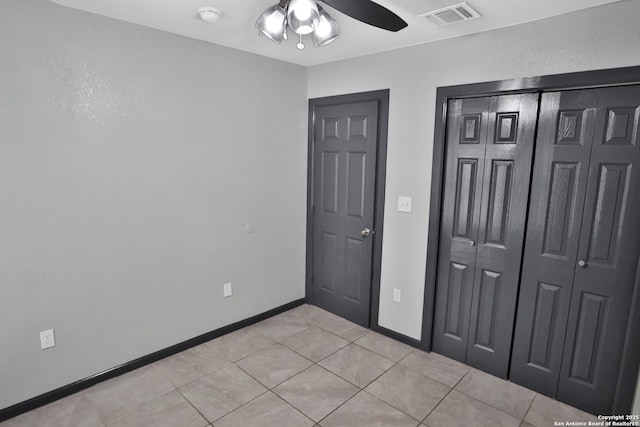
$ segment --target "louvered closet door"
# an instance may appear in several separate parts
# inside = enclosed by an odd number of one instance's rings
[[[640,113],[640,86],[552,93],[543,95],[531,203],[511,372],[511,380],[593,413],[611,413],[634,288],[638,281],[637,273],[640,247],[640,141],[638,125]]]
[[[506,378],[509,360],[520,267],[533,143],[537,114],[537,94],[526,94],[449,101],[447,123],[447,159],[437,284],[433,342],[433,350],[499,376]]]

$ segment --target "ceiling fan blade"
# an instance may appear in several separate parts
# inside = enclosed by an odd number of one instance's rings
[[[320,0],[335,9],[355,19],[373,26],[390,31],[396,32],[406,27],[407,23],[397,15],[384,7],[370,0]]]

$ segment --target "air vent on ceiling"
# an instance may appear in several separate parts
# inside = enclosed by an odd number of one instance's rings
[[[430,25],[439,26],[447,25],[467,21],[482,16],[467,3],[463,2],[455,5],[418,15],[420,17],[424,17]]]

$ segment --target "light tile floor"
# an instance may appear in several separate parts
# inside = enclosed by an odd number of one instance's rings
[[[595,421],[593,416],[517,385],[497,378],[435,353],[426,353],[361,327],[313,306],[304,305],[297,308],[108,381],[0,424],[0,427],[165,427],[240,427],[263,426],[285,427],[392,426],[436,427],[447,426],[553,426],[554,421]]]

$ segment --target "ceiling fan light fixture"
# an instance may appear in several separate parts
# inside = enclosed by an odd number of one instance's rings
[[[302,50],[306,47],[305,46],[302,39],[302,34],[300,34],[299,37],[299,41],[296,45],[296,46],[298,50]]]
[[[266,36],[278,44],[287,39],[286,38],[287,12],[278,4],[266,9],[256,22],[255,26]]]
[[[318,25],[319,19],[319,12],[317,4],[311,0],[291,0],[289,3],[286,16],[288,24],[295,33],[304,35],[312,33]]]
[[[318,47],[326,45],[336,39],[341,34],[337,23],[324,9],[320,8],[319,21],[317,26],[312,35],[312,39],[315,46]]]

